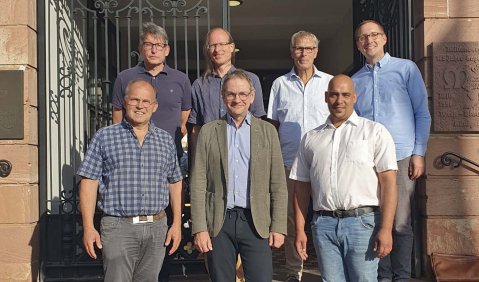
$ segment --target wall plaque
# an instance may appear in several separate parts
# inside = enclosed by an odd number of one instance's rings
[[[433,68],[434,72],[433,81],[433,101],[434,123],[434,130],[446,132],[451,131],[479,131],[479,42],[439,42],[433,44]]]
[[[23,102],[24,76],[24,72],[20,70],[2,70],[0,73],[0,139],[24,139],[24,107]]]

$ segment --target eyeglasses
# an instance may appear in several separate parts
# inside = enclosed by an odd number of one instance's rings
[[[140,105],[140,103],[145,107],[150,107],[151,105],[156,103],[156,101],[146,100],[148,99],[144,100],[137,98],[128,98],[127,100],[127,104],[131,106],[136,106]]]
[[[153,48],[155,46],[158,51],[162,51],[167,45],[166,43],[155,43],[157,44],[150,42],[143,42],[143,47],[145,50],[149,50]]]
[[[212,51],[218,48],[222,48],[233,43],[229,42],[221,42],[223,43],[208,44],[207,46],[208,50]]]
[[[293,46],[293,49],[295,53],[299,54],[304,52],[306,54],[310,54],[318,47],[301,47]]]
[[[371,40],[375,40],[377,39],[379,35],[383,35],[383,33],[375,32],[373,32],[369,34],[364,34],[358,37],[357,39],[359,42],[363,42],[367,40],[367,38],[370,38]]]
[[[251,91],[247,93],[242,92],[238,93],[228,92],[224,92],[225,98],[226,96],[226,101],[230,102],[235,100],[237,96],[238,97],[239,97],[241,101],[245,101],[250,96],[251,92]]]

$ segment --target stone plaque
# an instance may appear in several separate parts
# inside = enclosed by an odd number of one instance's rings
[[[23,139],[24,135],[24,107],[23,103],[24,75],[24,71],[10,70],[0,71],[0,139]]]
[[[459,131],[464,132],[479,131],[479,42],[439,42],[433,44],[433,101],[434,123],[434,130],[440,132]]]

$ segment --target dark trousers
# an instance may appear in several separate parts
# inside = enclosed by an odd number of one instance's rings
[[[222,228],[218,235],[212,239],[212,243],[213,251],[207,252],[207,257],[210,277],[213,282],[224,282],[235,281],[235,268],[238,252],[241,256],[246,281],[261,282],[272,282],[272,252],[267,239],[261,238],[256,232],[250,210],[239,208],[227,209],[224,223]]]

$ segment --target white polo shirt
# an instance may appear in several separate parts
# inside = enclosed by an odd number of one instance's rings
[[[295,74],[294,67],[290,72],[276,79],[273,83],[270,94],[268,108],[267,117],[274,120],[278,121],[280,125],[278,130],[284,165],[290,167],[293,162],[301,140],[305,133],[319,126],[324,123],[329,115],[328,107],[325,101],[325,92],[332,76],[314,68],[314,74],[305,86],[300,78]]]
[[[376,173],[398,169],[396,159],[394,142],[390,134],[383,125],[358,116],[354,111],[347,121],[336,129],[328,118],[326,123],[315,129],[308,132],[303,138],[291,170],[290,177],[292,179],[311,183],[313,203],[313,210],[348,210],[364,206],[379,206],[380,194],[378,178]]]

